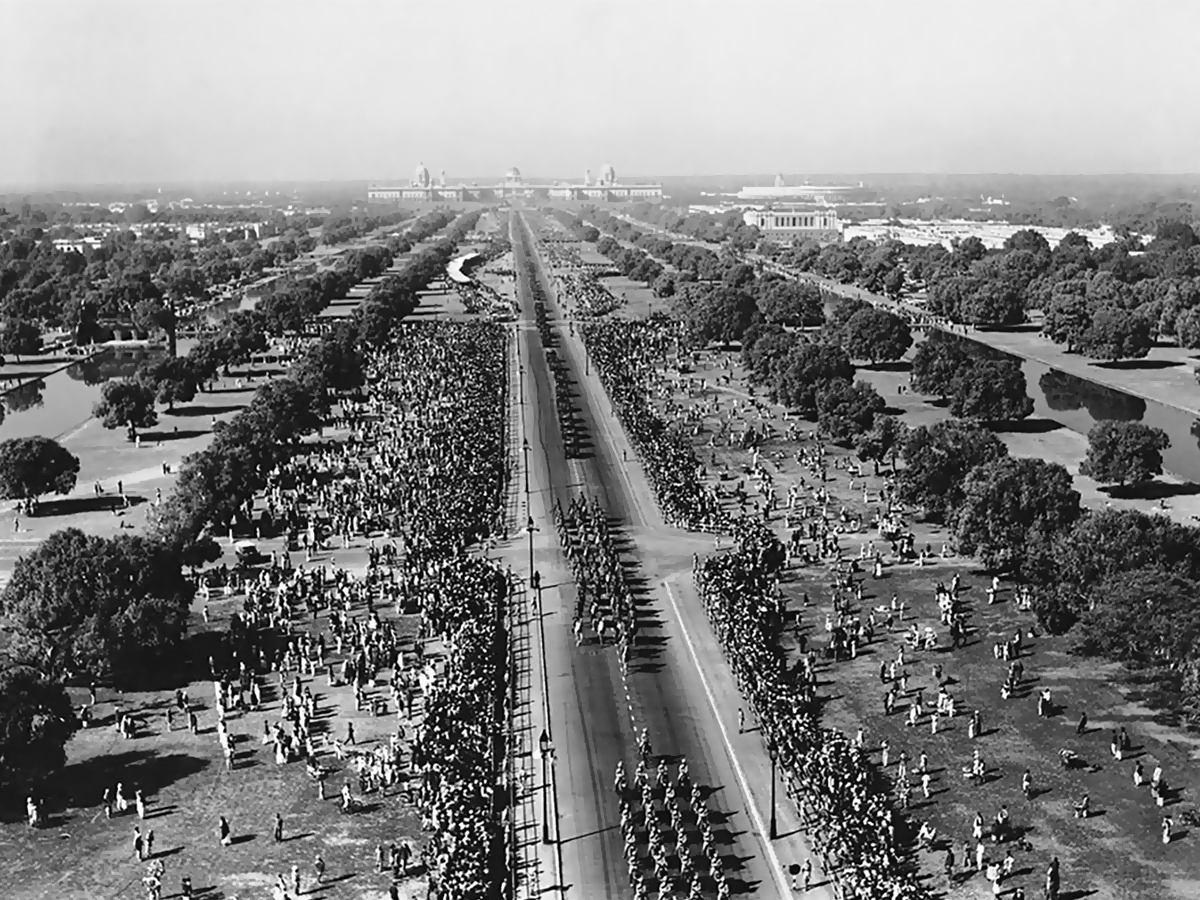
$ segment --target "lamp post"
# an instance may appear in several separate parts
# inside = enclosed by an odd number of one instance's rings
[[[523,451],[525,459],[524,475],[525,487],[525,492],[527,496],[527,510],[528,508],[528,500],[530,492],[529,467],[529,455],[531,448],[527,436],[523,441]],[[531,510],[530,517],[531,518]]]
[[[771,811],[769,829],[769,839],[774,840],[778,838],[778,832],[776,810],[776,772],[778,753],[774,741],[772,740],[768,742],[768,750],[771,763],[771,797],[770,801]]]
[[[544,728],[539,739],[539,744],[543,765],[543,843],[547,844],[551,843],[549,812],[550,789],[549,772],[549,763],[552,750],[552,744],[548,733]]]

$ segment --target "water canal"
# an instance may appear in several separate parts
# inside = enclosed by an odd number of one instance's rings
[[[73,363],[42,378],[26,382],[2,394],[4,418],[0,426],[0,440],[39,435],[59,439],[82,425],[91,417],[93,404],[100,399],[103,384],[110,379],[132,376],[141,360],[165,355],[166,348],[158,345],[107,348],[89,359]],[[179,353],[187,352],[186,342],[180,341]]]
[[[1200,420],[1181,409],[1131,394],[1063,371],[1038,361],[1013,355],[965,337],[954,336],[973,354],[995,359],[1009,360],[1019,364],[1026,378],[1027,392],[1035,404],[1033,417],[1054,421],[1071,430],[1085,436],[1093,425],[1100,420],[1134,421],[1162,429],[1171,440],[1171,446],[1163,453],[1164,469],[1185,481],[1200,484]]]

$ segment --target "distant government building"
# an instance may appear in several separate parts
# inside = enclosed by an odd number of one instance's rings
[[[593,183],[589,169],[581,183],[562,182],[537,184],[525,181],[516,167],[509,169],[502,182],[489,185],[448,183],[445,172],[435,181],[424,164],[419,164],[409,185],[369,185],[367,193],[368,203],[393,204],[507,200],[511,198],[614,202],[637,200],[660,203],[663,198],[662,184],[625,184],[618,182],[614,168],[607,164],[601,168],[599,177]]]
[[[787,244],[794,240],[815,240],[823,243],[836,242],[842,239],[844,225],[836,210],[836,206],[855,203],[874,198],[874,193],[862,185],[786,185],[782,175],[776,175],[773,186],[757,186],[745,187],[736,194],[738,201],[750,207],[743,212],[743,220],[749,226],[756,226],[767,237]]]

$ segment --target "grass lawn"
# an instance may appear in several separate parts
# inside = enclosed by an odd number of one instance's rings
[[[125,429],[105,429],[98,420],[91,417],[59,439],[61,444],[80,459],[80,472],[75,490],[67,497],[46,497],[37,517],[18,516],[10,503],[0,515],[0,584],[5,583],[17,558],[55,531],[73,526],[91,534],[111,536],[127,529],[141,529],[160,493],[164,498],[170,494],[183,458],[206,447],[211,440],[214,421],[228,421],[249,403],[264,378],[280,375],[280,369],[233,367],[229,378],[218,377],[213,391],[195,395],[194,400],[171,411],[160,409],[158,425],[143,432],[140,447],[126,439]],[[118,481],[131,502],[124,508],[118,495]],[[105,489],[102,497],[94,493],[97,482]],[[163,474],[164,463],[171,473]]]
[[[927,717],[913,730],[905,725],[907,699],[889,719],[882,716],[883,687],[879,680],[879,661],[894,659],[903,635],[883,630],[855,661],[822,665],[823,722],[852,735],[861,726],[871,748],[888,739],[893,762],[901,749],[908,751],[910,770],[924,751],[934,772],[932,799],[925,801],[914,778],[913,816],[934,825],[942,837],[952,839],[961,874],[962,840],[971,838],[971,821],[978,811],[989,824],[1003,803],[1034,851],[1014,851],[1020,876],[1006,886],[1024,885],[1028,896],[1040,895],[1041,878],[1052,855],[1061,859],[1066,897],[1131,898],[1200,896],[1200,855],[1193,846],[1200,834],[1180,821],[1181,810],[1194,809],[1200,786],[1193,763],[1200,755],[1200,740],[1173,726],[1146,703],[1133,676],[1112,665],[1071,655],[1072,637],[1026,639],[1026,687],[1006,703],[999,695],[1007,665],[993,658],[992,643],[1035,628],[1031,614],[1017,612],[1007,590],[995,606],[987,606],[984,577],[966,560],[950,559],[938,567],[890,566],[881,582],[867,578],[863,613],[898,594],[910,611],[905,623],[931,624],[949,642],[938,622],[933,587],[961,572],[973,630],[969,647],[928,653],[907,651],[910,690],[923,689],[927,703],[937,694],[930,671],[934,662],[943,664],[960,710],[982,709],[985,733],[973,743],[967,739],[965,714],[931,736]],[[708,404],[693,444],[710,472],[710,482],[728,489],[747,477],[752,453],[728,445],[728,435],[766,426],[776,435],[760,451],[770,461],[777,497],[785,499],[787,485],[804,477],[812,486],[814,475],[794,459],[795,452],[812,445],[813,422],[783,420],[781,410],[769,403],[758,409],[736,354],[710,350],[668,395],[676,405]],[[1086,504],[1153,508],[1151,500],[1111,500],[1095,483],[1078,475],[1087,440],[1064,428],[1045,430],[1035,424],[1000,435],[1013,454],[1061,462],[1070,470]],[[852,459],[852,452],[827,445],[829,511],[868,512],[880,504],[863,502],[864,479],[874,499],[884,480],[864,464],[865,479],[839,467]],[[950,417],[944,408],[926,398],[896,390],[909,379],[902,365],[858,372],[874,386],[907,425],[929,424]],[[825,614],[831,610],[828,576],[823,568],[798,569],[785,588],[793,610],[806,592],[814,605],[802,613],[809,640],[823,646]],[[1176,795],[1167,811],[1175,817],[1175,841],[1164,847],[1158,834],[1162,813],[1151,801],[1148,788],[1134,789],[1131,776],[1134,758],[1140,758],[1148,774],[1158,762]],[[942,872],[944,851],[921,854],[921,865],[936,890],[950,889],[956,896],[990,896],[990,888],[979,875],[948,884]],[[1118,764],[1108,754],[1109,731],[1122,725],[1133,738],[1137,752]],[[939,550],[947,532],[937,524],[908,521],[919,545]],[[991,773],[987,784],[975,788],[961,777],[978,745]],[[888,545],[872,530],[841,537],[849,556],[857,556],[860,544],[873,542],[889,560]],[[1099,770],[1066,772],[1059,767],[1058,750],[1071,748]],[[1035,693],[1048,686],[1061,711],[1051,719],[1037,719]],[[1095,816],[1076,820],[1071,805],[1088,791]],[[1020,792],[1021,775],[1029,766],[1038,797],[1027,803]],[[1090,720],[1090,732],[1076,737],[1075,726],[1084,709]],[[1182,519],[1188,498],[1179,497],[1168,512]],[[782,439],[791,424],[803,432],[798,442]],[[701,377],[708,388],[704,396],[689,396]],[[775,514],[780,533],[786,530],[782,515]],[[725,435],[710,446],[714,432]]]
[[[1182,824],[1180,813],[1194,809],[1200,786],[1194,763],[1200,740],[1168,725],[1143,702],[1130,677],[1114,665],[1070,655],[1073,638],[1028,637],[1038,633],[1031,614],[1018,612],[1009,591],[1002,589],[994,606],[987,605],[985,575],[967,568],[898,566],[886,571],[883,580],[866,579],[863,605],[853,611],[862,615],[897,594],[907,609],[903,625],[933,626],[944,644],[932,652],[905,650],[910,694],[923,689],[927,705],[937,694],[931,666],[941,664],[960,714],[931,735],[927,716],[914,728],[906,726],[909,696],[901,699],[891,717],[884,717],[879,662],[894,660],[903,640],[901,626],[891,635],[881,626],[874,641],[852,661],[820,665],[823,723],[851,735],[863,727],[867,746],[877,751],[883,739],[889,742],[893,778],[899,751],[907,751],[911,774],[922,751],[928,755],[932,776],[932,798],[924,800],[916,777],[911,813],[917,822],[929,820],[941,838],[953,840],[961,879],[949,885],[942,873],[944,852],[920,853],[921,869],[931,878],[931,886],[972,896],[988,888],[981,876],[962,877],[962,842],[971,839],[971,822],[978,811],[989,824],[1002,804],[1008,805],[1013,826],[1033,846],[1032,853],[1013,848],[1020,876],[1007,886],[1024,885],[1032,898],[1051,856],[1061,859],[1065,896],[1107,898],[1200,897],[1200,833]],[[805,591],[813,604],[801,614],[810,642],[825,645],[824,616],[832,612],[828,579],[822,570],[800,570],[786,588],[790,609],[800,610]],[[934,589],[938,582],[949,583],[955,571],[962,573],[971,634],[967,647],[950,651],[945,629],[939,625]],[[1175,818],[1175,838],[1169,846],[1161,844],[1159,828],[1163,812],[1151,800],[1148,787],[1135,788],[1131,777],[1135,759],[1141,762],[1148,775],[1160,763],[1172,794],[1165,811]],[[998,692],[1008,664],[994,658],[992,646],[1019,631],[1025,639],[1023,687],[1006,702]],[[1111,730],[1124,726],[1133,740],[1134,752],[1118,763],[1108,752]],[[989,770],[986,784],[976,787],[961,776],[977,746]],[[1075,750],[1095,771],[1065,770],[1058,763],[1059,750]],[[1057,713],[1048,719],[1036,716],[1036,693],[1050,687]],[[967,738],[967,712],[982,710],[983,733],[973,741]],[[1088,792],[1093,813],[1087,820],[1074,818],[1073,803]],[[1024,769],[1030,768],[1035,797],[1027,802],[1020,791]],[[1088,713],[1088,732],[1075,734],[1080,713]],[[991,857],[1003,858],[1004,849],[990,850]]]

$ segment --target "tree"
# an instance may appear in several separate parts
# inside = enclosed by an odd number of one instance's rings
[[[1085,511],[1068,532],[1050,537],[1039,545],[1029,561],[1027,572],[1032,579],[1043,585],[1063,585],[1071,592],[1070,604],[1076,613],[1089,605],[1097,584],[1113,573],[1153,565],[1165,566],[1192,580],[1200,580],[1200,529],[1174,522],[1165,516],[1112,508]]]
[[[868,359],[872,365],[881,360],[892,361],[900,359],[912,345],[913,340],[909,324],[897,315],[874,307],[858,311],[847,321],[840,331],[842,345],[852,359]]]
[[[890,460],[894,472],[896,468],[896,458],[904,444],[909,429],[894,416],[877,414],[872,428],[867,432],[859,435],[855,441],[856,454],[860,460],[870,461],[874,464],[875,474],[878,475],[879,463],[886,458]]]
[[[1177,317],[1175,323],[1175,331],[1177,340],[1180,346],[1189,349],[1195,349],[1200,348],[1200,306],[1196,306],[1181,313]]]
[[[238,364],[248,361],[253,353],[261,352],[267,349],[269,343],[265,316],[253,310],[235,312],[227,318],[219,340],[226,357],[226,373],[229,365]]]
[[[824,321],[824,304],[819,288],[807,282],[790,281],[783,279],[759,279],[758,308],[767,322],[794,327],[820,326]]]
[[[899,497],[904,503],[922,507],[930,518],[944,520],[961,505],[964,496],[962,485],[967,473],[976,467],[1007,456],[1007,448],[993,433],[976,424],[949,419],[927,427],[923,425],[908,431],[902,446],[902,456],[905,464],[898,474],[897,485]]]
[[[1020,324],[1025,320],[1024,303],[1017,285],[1003,278],[995,277],[976,280],[974,289],[964,297],[960,310],[961,321],[985,327],[1015,325]]]
[[[750,369],[751,378],[755,383],[769,385],[773,384],[778,366],[788,355],[792,348],[803,342],[802,337],[795,332],[789,332],[780,326],[760,322],[754,325],[743,334],[742,349],[742,362]]]
[[[292,377],[267,382],[257,390],[249,406],[243,413],[246,428],[258,435],[259,439],[273,445],[283,445],[291,442],[306,434],[318,431],[322,425],[321,409],[323,400]]]
[[[1092,316],[1091,304],[1081,292],[1063,290],[1073,282],[1060,282],[1053,291],[1048,305],[1044,312],[1042,333],[1057,343],[1065,343],[1069,353],[1075,348],[1090,325]]]
[[[186,403],[194,399],[199,385],[196,370],[191,360],[186,357],[169,357],[152,362],[147,360],[141,364],[135,374],[135,378],[152,389],[157,403],[168,405],[168,410],[173,410],[175,402]]]
[[[840,342],[841,333],[845,326],[857,312],[872,309],[871,304],[857,298],[839,297],[834,302],[826,320],[825,331],[831,341]]]
[[[962,339],[934,330],[927,338],[918,345],[912,364],[911,381],[913,389],[919,393],[945,398],[953,393],[955,380],[966,368],[973,364],[974,358],[967,350]]]
[[[1080,474],[1105,484],[1140,484],[1151,480],[1162,473],[1162,451],[1170,446],[1170,439],[1164,430],[1135,422],[1105,420],[1096,423],[1088,432],[1088,453],[1080,468]]]
[[[1063,466],[1039,459],[1003,457],[978,466],[969,472],[963,483],[963,502],[952,518],[960,553],[978,556],[989,569],[1021,568],[1031,535],[1054,535],[1068,529],[1080,515],[1080,494],[1073,489],[1071,476]]]
[[[1148,566],[1128,571],[1113,573],[1098,584],[1094,594],[1095,601],[1083,614],[1079,623],[1080,641],[1075,650],[1086,655],[1101,655],[1115,661],[1130,664],[1172,667],[1195,655],[1196,640],[1200,637],[1200,609],[1195,602],[1200,584],[1160,566]]]
[[[11,579],[0,596],[0,607],[12,626],[13,654],[20,659],[36,660],[49,677],[67,679],[83,677],[114,681],[118,686],[134,684],[143,674],[155,671],[163,658],[177,650],[186,628],[189,609],[194,590],[181,571],[179,562],[164,545],[139,536],[125,535],[114,538],[90,536],[75,528],[58,531],[17,561]]]
[[[101,399],[93,405],[93,415],[101,420],[103,427],[113,429],[124,426],[134,432],[138,429],[151,427],[157,424],[158,419],[154,408],[155,398],[154,390],[143,382],[133,379],[115,379],[105,383],[102,389]]]
[[[739,340],[752,323],[757,307],[753,296],[739,289],[725,286],[721,286],[709,291],[693,308],[690,321],[693,336],[703,344],[716,341],[726,345]]]
[[[0,668],[0,782],[37,779],[66,763],[65,745],[79,725],[63,684],[46,677],[33,666],[17,664],[7,664]]]
[[[953,416],[989,422],[1009,422],[1021,420],[1032,414],[1034,406],[1027,394],[1025,377],[1019,365],[1011,361],[978,360],[954,379],[949,409]]]
[[[176,352],[176,335],[178,319],[173,305],[158,298],[148,298],[137,302],[132,311],[132,321],[140,331],[150,334],[161,330],[168,339],[168,355],[174,357]]]
[[[1025,251],[1049,257],[1051,250],[1047,239],[1040,233],[1031,229],[1023,229],[1012,234],[1005,242],[1005,250],[1010,251]]]
[[[884,276],[883,283],[884,289],[887,295],[894,300],[899,300],[903,294],[904,289],[906,282],[906,277],[903,269],[898,266],[893,268]]]
[[[852,380],[855,370],[844,350],[840,347],[829,343],[806,343],[794,345],[786,356],[774,366],[775,376],[770,392],[775,400],[798,411],[807,418],[815,418],[817,413],[817,396],[823,384],[833,379]]]
[[[818,421],[820,428],[827,433],[834,442],[848,446],[857,436],[870,431],[878,414],[882,413],[887,404],[870,383],[859,381],[853,384],[846,380],[835,379],[826,382],[817,395]]]
[[[1095,310],[1090,325],[1079,338],[1079,350],[1088,357],[1112,361],[1145,357],[1153,345],[1149,323],[1130,311],[1113,307],[1107,307]]]
[[[22,438],[13,438],[0,442],[0,497],[7,499],[29,499],[52,493],[67,495],[74,489],[80,467],[80,460],[52,439],[37,436]]]
[[[39,328],[33,323],[24,319],[9,318],[4,321],[0,336],[0,353],[14,356],[19,364],[21,355],[29,356],[40,352],[42,348],[41,333]]]

